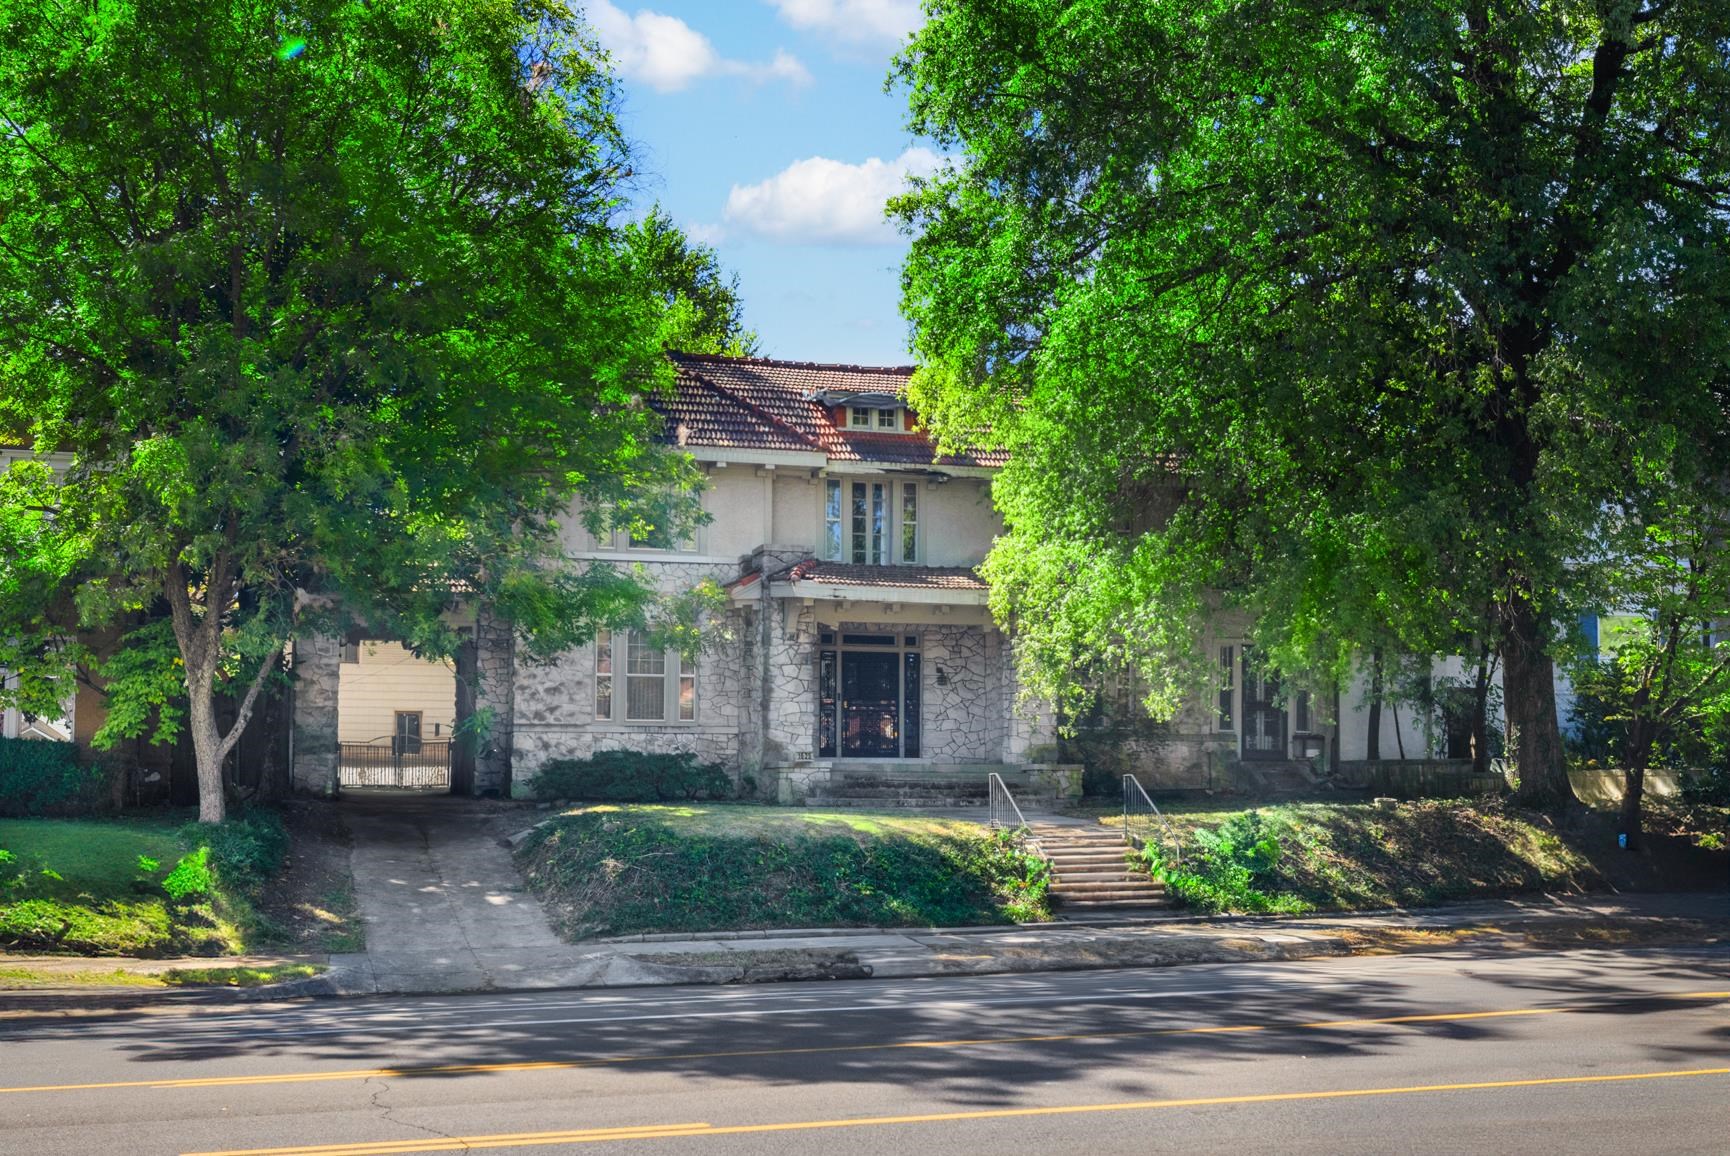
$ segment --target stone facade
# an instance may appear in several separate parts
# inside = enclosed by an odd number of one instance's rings
[[[335,794],[337,787],[338,735],[338,715],[342,646],[340,638],[315,636],[295,641],[293,652],[293,700],[291,781],[295,790],[322,795]]]

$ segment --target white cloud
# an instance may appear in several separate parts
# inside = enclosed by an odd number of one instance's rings
[[[684,233],[691,241],[701,244],[713,246],[725,241],[726,233],[725,227],[717,223],[691,222],[684,227]]]
[[[780,241],[855,244],[892,244],[898,236],[883,214],[886,200],[904,189],[908,175],[928,176],[941,166],[943,157],[928,148],[915,147],[888,161],[874,157],[855,165],[819,156],[797,161],[768,180],[749,186],[733,185],[723,213],[725,223]]]
[[[919,0],[768,0],[777,10],[784,21],[797,29],[829,33],[848,41],[886,41],[898,44],[924,22]]]
[[[608,49],[624,77],[640,80],[661,93],[680,91],[698,79],[710,76],[734,76],[756,83],[781,79],[799,86],[811,82],[811,74],[797,58],[779,49],[768,62],[746,62],[720,56],[709,39],[678,18],[641,8],[633,16],[607,0],[596,0],[584,7],[586,16],[603,46]]]

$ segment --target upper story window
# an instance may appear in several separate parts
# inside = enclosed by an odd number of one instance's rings
[[[823,556],[829,560],[868,565],[915,564],[920,560],[919,484],[913,482],[830,478],[825,481]]]
[[[858,430],[871,430],[877,432],[905,432],[902,417],[903,411],[899,408],[884,408],[852,406],[848,408],[848,428]]]

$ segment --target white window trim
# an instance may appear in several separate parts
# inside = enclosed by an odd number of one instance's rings
[[[628,719],[630,679],[646,677],[628,673],[631,631],[601,632],[590,646],[592,672],[596,680],[596,690],[590,696],[590,721],[597,726],[633,729],[661,727],[693,727],[700,723],[701,711],[697,660],[685,658],[676,648],[663,651],[663,717],[651,719]],[[610,715],[603,717],[598,714],[599,682],[601,678],[611,678]],[[692,718],[679,718],[681,684],[686,677],[691,680]],[[602,637],[607,637],[611,646],[611,673],[603,674],[598,671],[598,647]]]

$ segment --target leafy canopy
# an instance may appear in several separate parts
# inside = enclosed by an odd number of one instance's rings
[[[209,761],[199,721],[212,689],[242,691],[268,676],[290,635],[362,622],[437,654],[457,645],[446,611],[462,592],[509,618],[533,653],[582,641],[598,622],[645,616],[647,594],[629,576],[567,560],[561,523],[577,498],[598,522],[637,495],[689,486],[688,467],[653,448],[656,420],[642,401],[668,374],[657,342],[665,309],[616,222],[628,156],[613,113],[618,95],[600,50],[564,5],[553,0],[234,0],[0,0],[0,441],[66,454],[59,477],[32,463],[0,474],[0,667],[31,673],[4,693],[48,706],[74,667],[112,679],[108,736],[177,726],[176,685],[189,695],[202,772]],[[100,653],[66,641],[73,631],[109,642]]]
[[[1185,701],[1198,633],[1221,604],[1251,613],[1258,642],[1285,670],[1341,675],[1354,647],[1392,640],[1424,653],[1485,637],[1502,653],[1524,774],[1557,785],[1554,706],[1543,708],[1552,622],[1592,576],[1575,568],[1643,458],[1685,443],[1703,469],[1722,468],[1730,283],[1730,155],[1723,117],[1730,106],[1730,8],[1706,0],[1352,3],[1270,3],[940,2],[895,66],[917,131],[936,137],[956,161],[893,206],[913,236],[903,298],[923,365],[915,398],[939,434],[957,444],[988,436],[1013,454],[995,490],[1009,528],[987,562],[997,613],[1016,624],[1033,690],[1074,701],[1089,669],[1135,665],[1166,713]]]

